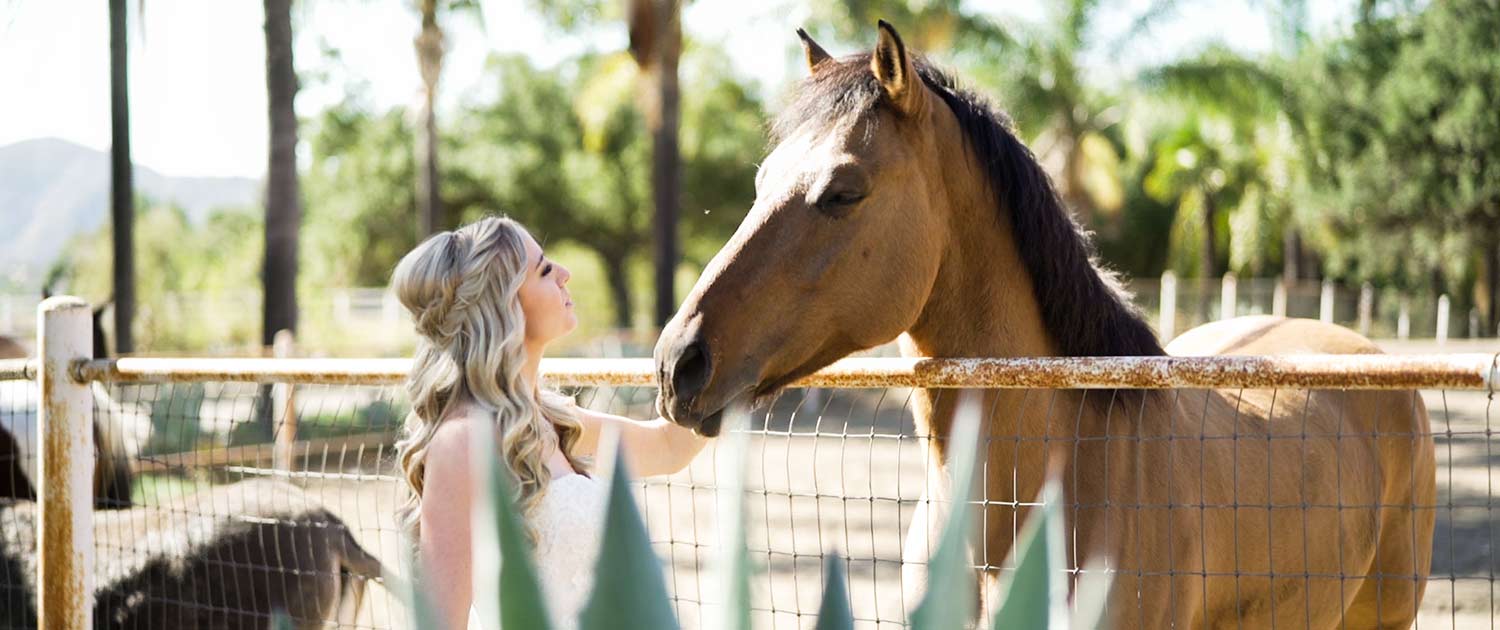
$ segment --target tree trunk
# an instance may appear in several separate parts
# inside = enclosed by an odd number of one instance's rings
[[[1288,225],[1284,230],[1283,259],[1283,283],[1290,288],[1299,278],[1299,270],[1301,254],[1300,238],[1295,228]]]
[[[444,52],[444,35],[436,19],[436,0],[423,0],[421,4],[422,16],[422,27],[414,41],[424,88],[424,98],[420,115],[421,123],[416,135],[418,167],[417,196],[421,234],[418,240],[447,228],[447,223],[440,197],[438,170],[438,142],[435,105]]]
[[[1500,334],[1496,327],[1500,325],[1500,226],[1494,226],[1490,229],[1488,242],[1484,246],[1484,251],[1480,258],[1486,263],[1481,266],[1485,284],[1484,295],[1486,304],[1481,307],[1485,313],[1482,337]]]
[[[679,0],[632,0],[628,10],[631,54],[642,69],[642,102],[647,126],[653,140],[652,183],[655,212],[653,218],[655,306],[654,323],[659,327],[664,325],[676,311],[674,279],[678,260],[677,234],[680,198],[680,166],[679,143],[680,102],[678,68],[682,42]]]
[[[1216,226],[1215,222],[1216,204],[1212,193],[1206,189],[1203,192],[1202,218],[1203,242],[1201,254],[1201,271],[1204,278],[1212,279],[1221,276],[1217,267],[1216,242]]]
[[[614,327],[623,330],[631,328],[633,305],[632,295],[629,284],[629,278],[625,253],[607,252],[599,251],[598,253],[605,269],[614,312]]]
[[[1098,225],[1098,218],[1084,184],[1084,157],[1082,151],[1080,134],[1073,125],[1068,125],[1069,138],[1065,141],[1067,145],[1064,149],[1063,197],[1079,223],[1086,228],[1097,233],[1102,230],[1102,226]]]
[[[128,0],[110,0],[110,19],[111,116],[112,120],[111,167],[111,221],[113,237],[113,294],[116,348],[117,355],[133,352],[132,322],[135,303],[133,245],[134,194],[130,142],[127,69],[128,45],[127,12]]]
[[[295,331],[298,317],[296,294],[296,279],[298,268],[298,235],[301,217],[300,196],[295,150],[298,143],[298,132],[294,101],[298,86],[293,60],[293,39],[291,27],[290,0],[265,0],[265,25],[270,147],[266,184],[265,257],[263,264],[264,299],[263,346],[271,346],[276,332],[283,329]]]

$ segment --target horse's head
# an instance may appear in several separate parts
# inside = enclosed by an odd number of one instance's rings
[[[719,430],[719,413],[730,404],[764,396],[852,352],[891,341],[918,321],[938,273],[951,224],[942,214],[946,192],[940,180],[941,144],[933,125],[954,125],[942,102],[919,74],[919,66],[891,25],[880,22],[878,47],[871,53],[835,61],[800,30],[811,74],[773,128],[777,144],[758,169],[756,202],[728,244],[712,259],[676,317],[667,325],[654,352],[661,386],[658,410],[676,422],[712,436]]]

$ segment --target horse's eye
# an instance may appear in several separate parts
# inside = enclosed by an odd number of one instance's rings
[[[816,205],[819,211],[836,217],[845,215],[857,204],[865,198],[865,193],[844,189],[846,190],[831,190],[827,192],[817,201]]]

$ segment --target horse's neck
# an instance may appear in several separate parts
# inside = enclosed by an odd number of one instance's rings
[[[1056,344],[1045,327],[1033,282],[1016,247],[1010,221],[995,208],[995,199],[977,167],[944,169],[945,185],[937,202],[949,208],[951,240],[932,292],[917,322],[901,340],[902,353],[908,356],[943,357],[1023,357],[1056,356]],[[1072,390],[980,390],[984,437],[1001,442],[1039,443],[1075,435],[1097,412]],[[915,410],[919,424],[934,438],[948,435],[961,393],[953,390],[921,390],[917,396]],[[1006,471],[1034,466],[1019,466],[1022,451],[1012,448],[991,448],[986,456],[989,466]],[[1039,476],[1034,484],[1020,478],[1016,490],[1023,500],[1031,500],[1041,481]]]

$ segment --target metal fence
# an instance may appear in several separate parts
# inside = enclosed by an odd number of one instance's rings
[[[312,534],[343,527],[357,546],[398,574],[409,575],[393,515],[401,494],[391,444],[406,407],[398,385],[408,364],[403,360],[151,359],[80,361],[78,349],[54,344],[53,362],[0,362],[0,421],[20,445],[14,463],[40,482],[38,502],[0,499],[0,538],[6,546],[0,572],[0,627],[30,627],[23,619],[27,604],[43,609],[43,627],[69,627],[91,592],[100,602],[95,615],[146,614],[153,627],[207,627],[275,599],[296,599],[297,589],[351,581],[348,566],[304,561],[326,541]],[[1087,401],[1144,388],[1188,398],[1217,387],[1233,402],[1256,390],[1273,390],[1288,397],[1311,388],[1335,398],[1369,390],[1417,389],[1431,416],[1430,433],[1395,436],[1436,441],[1437,494],[1433,502],[1403,506],[1435,518],[1431,572],[1417,622],[1421,628],[1491,627],[1495,623],[1497,558],[1491,400],[1496,355],[953,360],[852,359],[806,379],[752,417],[747,486],[748,544],[759,571],[753,585],[755,627],[808,628],[817,609],[823,554],[837,550],[847,560],[851,601],[861,628],[902,628],[907,615],[902,558],[903,540],[935,477],[932,440],[914,424],[917,387],[937,389],[939,398],[963,387],[1005,388],[1020,395],[1018,406],[986,409],[991,426],[1003,426],[1026,406],[1060,419],[1076,416]],[[684,627],[703,627],[720,594],[711,572],[718,536],[715,489],[722,474],[712,445],[686,471],[641,483],[638,496]],[[576,395],[581,405],[647,418],[655,395],[649,360],[556,360],[543,365],[550,383]],[[49,448],[75,450],[73,465],[88,459],[88,416],[115,428],[93,436],[126,455],[130,509],[97,511],[89,503],[108,482],[44,460]],[[1225,571],[1204,563],[1165,570],[1170,579],[1249,583],[1257,579],[1354,581],[1364,575],[1241,571],[1237,560]],[[370,586],[359,614],[342,617],[342,627],[405,628],[405,611],[381,586]],[[1050,435],[1042,442],[992,433],[983,452],[1087,447],[1076,435]],[[1331,506],[1200,502],[1167,505],[1213,519],[1216,509],[1281,511],[1305,515]],[[1252,439],[1300,442],[1359,438],[1291,432],[1282,435],[1223,435],[1207,439],[1230,445]],[[1024,507],[1032,497],[977,496],[986,509]],[[1140,450],[1172,439],[1122,435],[1114,437]],[[1333,507],[1352,516],[1391,506],[1342,503]],[[1302,545],[1336,543],[1327,533],[1302,529]],[[72,529],[39,525],[46,515],[71,517]],[[1153,578],[1149,570],[1116,567],[1125,578]],[[201,571],[185,572],[152,571],[169,561]],[[1138,500],[1115,508],[1140,511],[1154,506]],[[1308,608],[1337,606],[1335,602],[1307,602]],[[60,409],[47,401],[73,395]],[[208,573],[233,578],[195,581]],[[1201,419],[1185,413],[1183,427]],[[1003,577],[1005,565],[986,566]],[[240,547],[213,545],[228,538]]]

